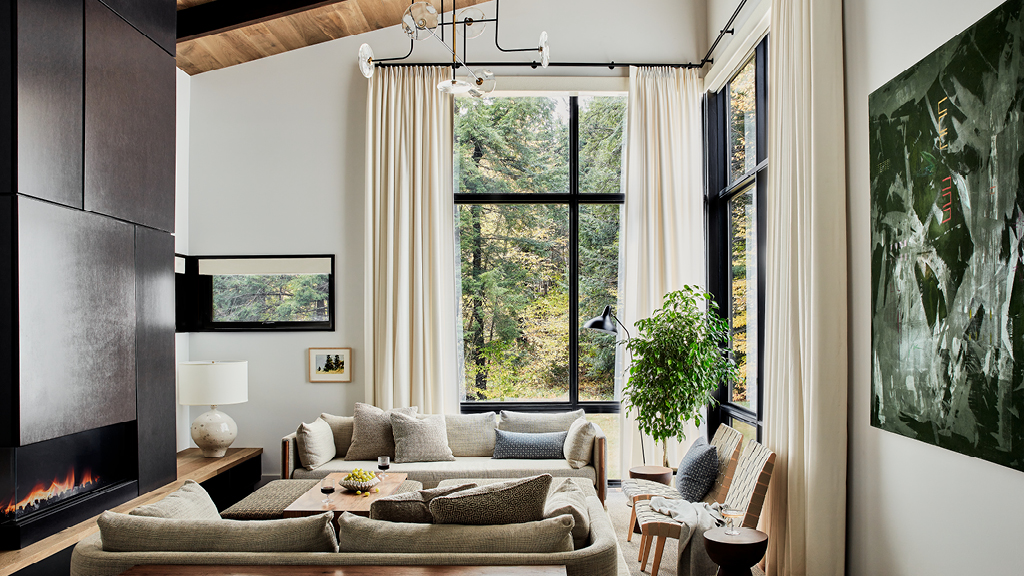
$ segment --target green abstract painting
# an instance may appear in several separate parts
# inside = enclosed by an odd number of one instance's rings
[[[872,271],[872,360],[871,417],[873,426],[1024,471],[1024,175],[1024,0],[1009,0],[869,96]]]

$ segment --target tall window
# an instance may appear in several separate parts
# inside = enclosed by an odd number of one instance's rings
[[[560,411],[584,408],[609,436],[609,449],[617,449],[619,402],[614,383],[615,337],[581,329],[584,322],[601,313],[605,305],[616,306],[618,277],[621,151],[626,97],[622,96],[514,96],[479,99],[457,98],[455,106],[455,197],[461,258],[461,303],[465,385],[462,391],[462,411],[471,412],[506,409],[537,411]]]
[[[766,82],[767,38],[756,47],[753,54],[719,92],[708,94],[706,104],[709,255],[709,286],[722,312],[727,313],[731,332],[731,353],[741,374],[737,380],[723,384],[717,394],[720,404],[709,415],[709,430],[713,432],[719,422],[731,425],[751,440],[760,440],[763,420],[762,368],[765,280],[765,194],[767,181],[766,134]]]

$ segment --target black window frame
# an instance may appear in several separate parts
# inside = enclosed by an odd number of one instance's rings
[[[591,204],[624,204],[625,193],[579,193],[579,107],[577,95],[569,95],[569,193],[454,193],[454,205],[493,204],[567,204],[569,215],[569,256],[568,267],[570,305],[578,311],[579,293],[579,210],[581,206]],[[460,411],[465,414],[507,410],[530,412],[563,412],[582,409],[589,414],[620,413],[621,401],[580,401],[578,387],[579,315],[570,309],[569,352],[569,401],[533,402],[507,401],[466,401],[460,396]],[[594,310],[594,316],[600,314],[601,310]]]
[[[707,286],[723,314],[731,321],[731,267],[729,246],[730,214],[730,201],[753,188],[756,216],[757,284],[757,312],[756,357],[757,361],[756,406],[749,408],[731,402],[728,383],[722,383],[714,395],[717,402],[708,407],[707,432],[709,440],[720,424],[730,425],[736,420],[755,427],[758,442],[762,441],[764,413],[764,360],[766,276],[766,207],[768,164],[767,154],[768,108],[767,98],[768,36],[757,43],[752,56],[755,63],[756,159],[754,168],[734,180],[730,180],[729,113],[729,94],[732,78],[717,92],[708,92],[704,98],[705,146],[707,257],[708,267]],[[750,62],[748,57],[735,74]]]

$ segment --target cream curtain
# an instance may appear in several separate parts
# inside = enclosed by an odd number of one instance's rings
[[[766,562],[769,575],[823,576],[844,574],[847,441],[847,268],[842,1],[838,0],[772,0],[769,66],[769,97],[766,344],[765,349],[765,442],[777,455],[763,522],[770,537]]]
[[[365,257],[365,401],[385,409],[415,405],[428,414],[457,412],[456,373],[456,311],[454,213],[452,189],[452,105],[450,97],[437,91],[436,84],[450,75],[446,67],[379,67],[370,83],[367,97]]]
[[[702,149],[701,82],[695,69],[630,67],[628,106],[622,165],[622,186],[624,195],[621,268],[621,320],[635,336],[634,322],[649,315],[661,305],[664,294],[688,284],[705,285],[705,263]],[[640,438],[635,422],[623,412],[620,417],[621,473],[626,478],[628,469],[641,463]],[[646,437],[645,446],[648,465],[661,465],[661,449],[653,450],[653,441]],[[669,461],[678,463],[676,442],[669,442]],[[686,434],[687,444],[697,438],[697,428],[692,425]],[[629,357],[620,353],[619,358],[628,361]]]

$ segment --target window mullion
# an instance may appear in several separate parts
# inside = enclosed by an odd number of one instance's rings
[[[578,97],[572,95],[569,99],[569,186],[570,200],[568,209],[569,215],[569,260],[568,264],[569,292],[569,364],[568,368],[570,405],[577,407],[579,400],[579,369],[579,328],[578,324],[579,292],[578,274],[579,270],[578,230],[579,224],[579,136]]]

